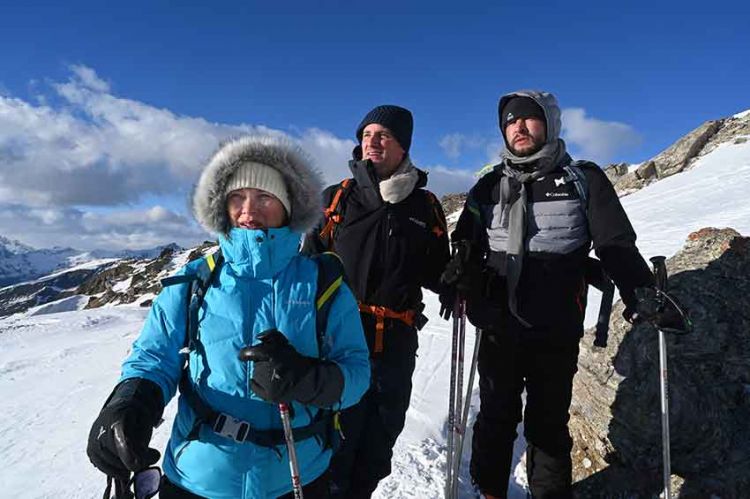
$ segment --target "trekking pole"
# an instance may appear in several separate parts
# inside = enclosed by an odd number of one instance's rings
[[[452,456],[451,469],[451,499],[457,498],[457,494],[459,479],[458,471],[460,467],[461,454],[460,445],[462,436],[461,432],[462,422],[463,394],[463,379],[464,365],[465,343],[465,327],[466,323],[465,308],[465,300],[460,299],[459,304],[459,323],[457,369],[456,392],[456,399],[454,411],[456,415],[454,418],[454,432]]]
[[[660,368],[660,387],[661,397],[663,464],[664,498],[671,499],[671,466],[670,449],[669,416],[668,379],[665,333],[662,328],[657,326],[658,333]],[[663,301],[663,294],[667,289],[667,271],[665,261],[667,257],[661,256],[655,256],[650,259],[653,265],[653,269],[655,277],[657,293],[657,299]]]
[[[455,434],[454,438],[453,461],[453,472],[451,473],[453,481],[453,489],[456,490],[459,478],[456,471],[458,467],[457,463],[460,462],[460,451],[456,452],[461,438],[460,430],[462,422],[463,392],[464,361],[465,353],[465,325],[466,321],[465,314],[465,302],[462,298],[459,304],[459,331],[457,369],[456,392],[456,402],[454,410],[456,414],[454,430]],[[455,498],[456,494],[451,497]]]
[[[457,358],[459,335],[459,317],[461,309],[461,300],[458,296],[454,304],[453,313],[452,347],[451,354],[451,367],[449,389],[449,403],[448,424],[446,470],[445,498],[450,499],[453,487],[453,463],[455,427],[456,409],[456,396]]]
[[[476,329],[476,336],[469,374],[467,391],[465,399],[461,418],[459,424],[457,451],[457,458],[455,461],[455,468],[451,475],[454,477],[453,494],[453,498],[458,498],[458,487],[463,450],[464,439],[467,425],[469,409],[470,409],[474,377],[477,367],[478,357],[482,334],[482,329]],[[463,318],[465,321],[465,312]]]
[[[603,284],[601,304],[596,326],[595,335],[594,346],[605,348],[607,346],[608,336],[609,322],[611,314],[615,287],[613,282],[605,274],[604,276],[605,280]]]
[[[294,499],[303,499],[303,493],[300,479],[299,470],[293,434],[290,419],[289,408],[286,403],[279,403],[278,405],[281,418],[286,443],[288,451],[291,476],[293,487]]]

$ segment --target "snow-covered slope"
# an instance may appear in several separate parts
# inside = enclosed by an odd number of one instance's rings
[[[90,466],[85,451],[89,427],[118,377],[119,365],[137,334],[146,311],[139,307],[119,306],[100,309],[55,313],[32,317],[15,316],[0,320],[0,400],[4,401],[0,415],[0,452],[4,462],[0,469],[1,496],[32,498],[82,498],[101,497],[104,485],[104,478]],[[745,234],[750,234],[750,197],[745,194],[750,187],[750,143],[724,144],[704,157],[690,170],[650,185],[622,200],[639,235],[639,244],[645,256],[674,253],[691,231],[706,226],[731,226]],[[427,293],[426,302],[430,323],[421,332],[412,399],[405,430],[397,444],[393,461],[393,474],[382,482],[376,494],[377,498],[435,498],[442,497],[451,325],[438,317],[439,304],[435,295]],[[163,448],[168,437],[174,404],[170,404],[166,416],[167,422],[155,431],[154,446]],[[523,468],[518,466],[509,497],[525,498]],[[462,475],[462,497],[469,495],[467,460],[470,453],[466,445]],[[471,352],[474,328],[468,327],[467,352]],[[476,386],[470,418],[470,425],[478,407]],[[517,465],[522,452],[523,441],[517,443]]]

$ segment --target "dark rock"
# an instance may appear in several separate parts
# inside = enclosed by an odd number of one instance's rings
[[[635,171],[631,171],[620,178],[614,185],[616,192],[621,196],[629,194],[638,190],[644,186],[645,182],[639,177]]]
[[[79,285],[89,279],[95,274],[96,269],[79,269],[55,275],[51,277],[17,285],[10,286],[0,289],[0,317],[6,316],[25,311],[32,307],[40,305],[71,296]]]
[[[656,165],[654,161],[645,162],[635,170],[635,174],[639,179],[648,181],[654,179],[657,173]]]
[[[454,193],[450,194],[447,194],[442,197],[440,201],[444,212],[446,216],[459,210],[462,209],[466,199],[466,193]]]
[[[628,173],[629,168],[630,164],[622,162],[624,163],[611,164],[603,168],[604,173],[606,174],[612,184],[615,184],[620,178]]]
[[[653,159],[656,166],[657,174],[658,178],[662,178],[672,175],[681,171],[688,165],[688,162],[697,156],[708,142],[717,132],[723,124],[723,120],[707,121],[702,125],[683,137]]]
[[[694,325],[693,333],[682,336],[667,335],[672,473],[680,497],[745,497],[750,487],[750,312],[750,240],[731,229],[706,228],[691,234],[684,248],[667,262],[670,275],[669,290],[687,309]],[[609,345],[604,349],[593,348],[586,339],[582,342],[578,373],[575,379],[570,427],[574,438],[574,475],[579,497],[649,497],[658,495],[661,487],[661,436],[658,335],[649,324],[630,325],[620,317],[624,306],[618,302],[611,317]]]

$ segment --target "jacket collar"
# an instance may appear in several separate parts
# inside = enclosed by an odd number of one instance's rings
[[[284,269],[298,252],[301,234],[291,231],[288,226],[264,230],[232,228],[227,236],[221,235],[218,240],[225,259],[237,276],[261,279],[271,278]]]
[[[380,185],[383,182],[378,180],[372,162],[368,160],[357,159],[358,157],[355,151],[354,159],[349,161],[349,168],[367,206],[374,207],[381,206],[383,202]],[[410,182],[409,192],[403,196],[398,196],[402,199],[407,197],[415,189],[426,187],[427,181],[427,173],[417,168],[413,165],[409,156],[407,155],[397,170],[411,170],[416,171],[417,177],[416,182],[412,187]]]

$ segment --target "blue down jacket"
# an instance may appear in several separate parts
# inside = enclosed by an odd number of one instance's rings
[[[225,259],[214,285],[208,289],[199,318],[201,342],[205,350],[205,358],[194,351],[189,354],[190,372],[195,390],[214,409],[248,422],[256,429],[280,429],[281,422],[277,406],[259,398],[249,389],[253,363],[243,363],[237,358],[241,347],[258,343],[257,335],[273,327],[281,331],[301,354],[319,358],[315,316],[317,263],[298,253],[300,235],[285,227],[267,230],[232,229],[228,238],[219,237]],[[164,472],[172,482],[196,494],[214,499],[227,498],[272,498],[292,491],[287,451],[284,445],[271,449],[245,442],[241,444],[215,433],[206,425],[202,425],[197,441],[185,439],[194,424],[194,413],[181,395],[178,410],[163,461]],[[184,356],[178,352],[185,344],[188,284],[168,286],[158,296],[128,359],[124,362],[121,380],[137,377],[151,380],[161,387],[166,403],[175,395],[181,374]],[[327,359],[336,363],[343,373],[344,387],[340,402],[340,409],[357,403],[369,385],[370,367],[357,304],[349,288],[342,284],[329,311],[325,348]],[[302,484],[312,482],[328,468],[332,450],[324,450],[314,437],[296,443]],[[308,425],[317,408],[294,403],[292,426],[297,427]],[[187,264],[181,273],[190,272],[200,261]]]

